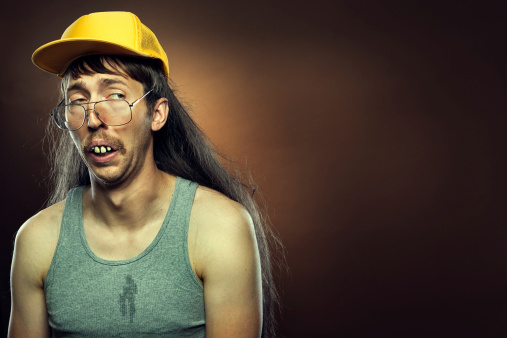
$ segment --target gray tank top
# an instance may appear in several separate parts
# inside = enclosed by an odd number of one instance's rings
[[[178,177],[170,206],[163,223],[155,239],[141,254],[128,260],[112,261],[101,259],[92,252],[88,244],[84,233],[82,211],[82,198],[84,187],[75,188],[69,191],[65,204],[60,235],[54,256],[48,272],[44,287],[49,320],[53,337],[205,337],[205,322],[203,286],[195,275],[190,264],[187,245],[187,238],[190,213],[197,184]]]

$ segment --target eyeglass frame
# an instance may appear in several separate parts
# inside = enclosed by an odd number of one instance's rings
[[[50,115],[52,116],[55,123],[59,129],[69,131],[74,131],[78,130],[85,124],[86,118],[90,115],[89,111],[93,111],[97,117],[104,125],[111,126],[120,126],[125,125],[131,122],[133,116],[132,107],[136,104],[143,99],[156,88],[152,88],[152,89],[145,93],[143,96],[131,103],[126,100],[121,100],[111,99],[103,100],[92,102],[88,102],[81,104],[68,104],[62,105],[65,101],[63,100],[53,109]],[[100,118],[100,114],[97,113],[95,109],[96,104],[101,102],[105,102],[107,101],[124,101],[128,104],[130,111],[130,117],[129,121],[121,124],[109,124],[105,122]],[[63,107],[67,107],[69,106],[81,106],[84,111],[84,117],[82,123],[79,127],[74,129],[63,128],[57,123],[56,112],[55,114],[56,109]],[[93,108],[87,110],[84,105],[88,105],[93,103]]]

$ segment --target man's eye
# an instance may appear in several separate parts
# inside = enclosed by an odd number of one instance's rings
[[[70,101],[70,104],[83,104],[87,102],[86,99],[82,98],[78,98],[80,99],[74,99]]]
[[[111,94],[108,98],[108,99],[117,100],[123,100],[125,97],[126,96],[120,93],[115,93]]]

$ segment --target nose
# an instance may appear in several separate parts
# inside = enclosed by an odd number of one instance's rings
[[[86,115],[88,119],[87,124],[89,128],[93,129],[97,129],[102,125],[104,124],[100,119],[98,116],[97,112],[96,112],[93,107],[92,109],[88,109],[86,110],[87,114]]]

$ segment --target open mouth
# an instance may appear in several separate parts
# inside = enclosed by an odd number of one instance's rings
[[[100,156],[104,156],[116,150],[109,146],[94,146],[90,148],[90,152],[95,155]]]

